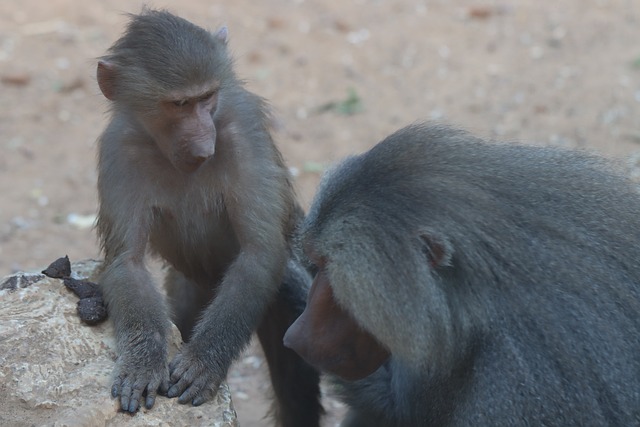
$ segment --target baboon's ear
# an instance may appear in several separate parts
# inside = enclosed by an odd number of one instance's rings
[[[101,91],[106,98],[110,100],[114,100],[115,96],[115,88],[116,72],[115,65],[109,62],[102,60],[98,62],[96,74],[98,85]]]
[[[228,41],[228,30],[227,26],[223,26],[217,30],[215,34],[215,37],[226,45]]]
[[[449,240],[441,234],[427,230],[423,230],[419,233],[419,237],[422,243],[422,249],[431,267],[434,268],[446,267],[452,265],[453,247]]]

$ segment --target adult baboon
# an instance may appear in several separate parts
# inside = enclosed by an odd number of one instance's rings
[[[487,143],[466,133],[443,126],[415,125],[399,130],[362,155],[350,157],[325,176],[300,233],[300,244],[318,269],[304,313],[288,330],[284,342],[316,367],[335,375],[339,393],[351,408],[342,426],[623,426],[640,425],[640,197],[631,183],[595,156],[556,148]]]

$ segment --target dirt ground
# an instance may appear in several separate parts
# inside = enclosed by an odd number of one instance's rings
[[[346,155],[361,152],[401,126],[424,119],[454,123],[485,137],[592,149],[619,160],[636,174],[640,168],[640,2],[636,0],[565,0],[545,3],[537,0],[472,1],[298,0],[236,0],[227,2],[158,0],[151,5],[166,8],[211,30],[227,24],[239,75],[246,79],[249,88],[272,101],[278,120],[277,141],[295,175],[301,202],[308,207],[324,166]],[[123,13],[140,11],[142,1],[0,0],[0,276],[18,270],[39,270],[60,255],[68,254],[72,260],[100,257],[91,224],[96,211],[95,141],[105,123],[106,104],[95,83],[95,60],[120,34],[126,19]],[[268,392],[263,359],[254,344],[228,375],[240,421],[244,427],[263,426]],[[326,426],[336,425],[344,408],[329,399]]]

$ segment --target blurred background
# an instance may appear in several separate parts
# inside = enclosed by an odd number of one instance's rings
[[[276,114],[276,139],[295,177],[300,201],[307,208],[325,166],[346,155],[364,151],[395,130],[412,122],[425,119],[456,124],[484,137],[535,144],[585,148],[615,159],[635,177],[640,177],[640,2],[636,0],[563,0],[549,3],[532,0],[473,1],[359,0],[279,0],[189,1],[159,0],[149,5],[165,8],[211,30],[227,24],[238,74],[246,80],[249,89],[270,100]],[[58,257],[68,254],[72,261],[100,256],[92,225],[96,214],[96,140],[106,122],[107,105],[95,83],[95,62],[122,32],[128,12],[140,12],[143,1],[56,0],[0,0],[0,277],[19,270],[40,270]],[[241,425],[248,427],[267,425],[261,418],[268,406],[264,361],[254,344],[229,374]],[[344,408],[329,398],[326,426],[335,426]]]

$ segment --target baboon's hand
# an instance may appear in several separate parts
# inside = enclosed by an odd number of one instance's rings
[[[220,368],[213,363],[207,363],[206,358],[199,357],[190,348],[186,344],[170,364],[170,387],[167,393],[167,397],[178,397],[178,402],[182,404],[190,402],[196,407],[212,399],[216,394],[219,386],[224,378],[225,374]]]
[[[165,394],[168,388],[169,373],[166,361],[166,348],[150,348],[151,346],[137,346],[137,347],[129,349],[119,356],[114,370],[115,376],[111,391],[112,396],[120,399],[120,409],[125,412],[134,413],[138,410],[143,401],[147,409],[152,409],[158,392]]]

